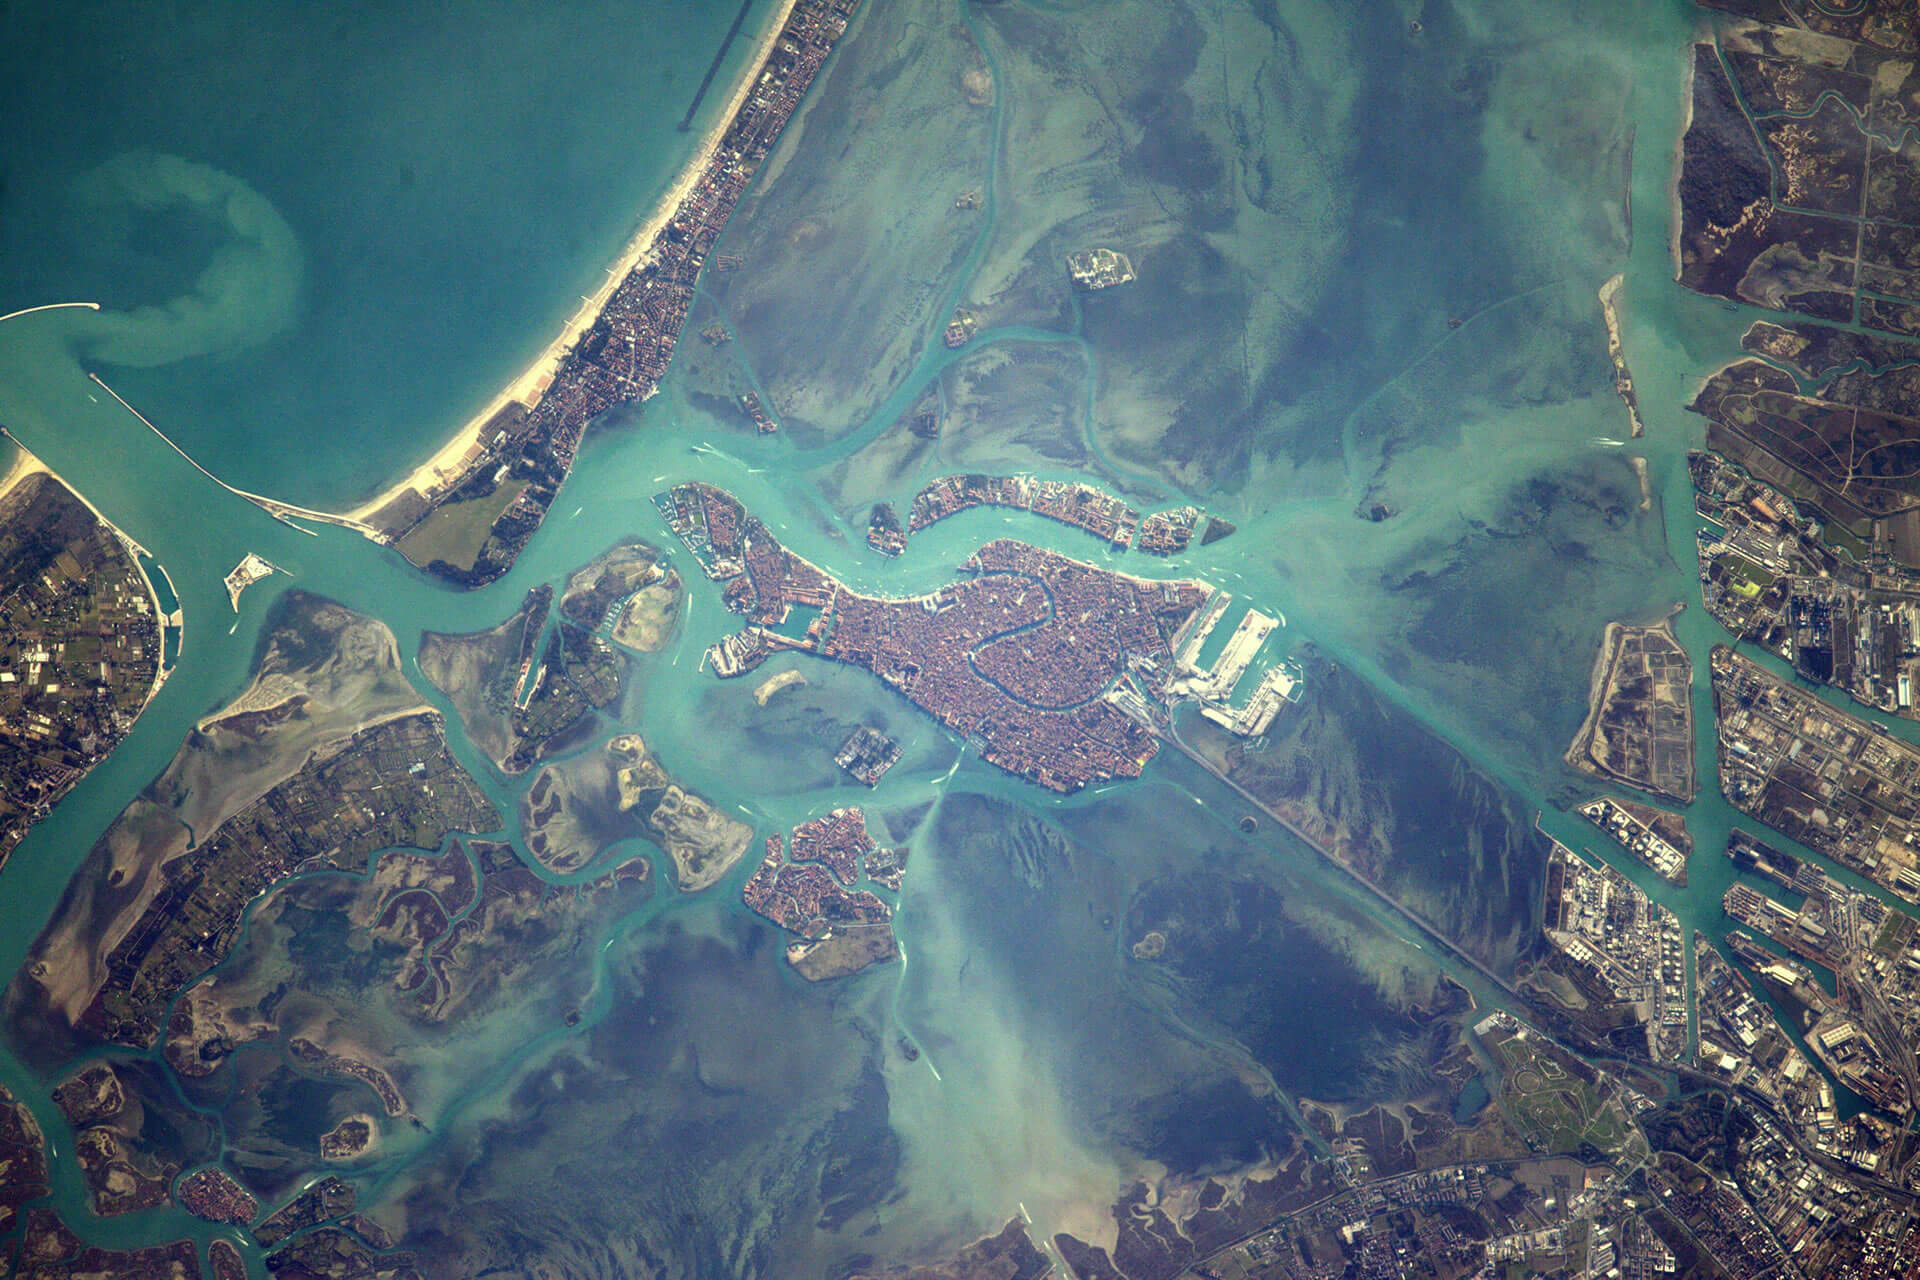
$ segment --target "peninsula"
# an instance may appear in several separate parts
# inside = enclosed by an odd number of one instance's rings
[[[448,752],[439,713],[423,702],[401,673],[397,642],[386,625],[317,597],[291,590],[278,599],[252,685],[234,702],[200,722],[167,768],[100,838],[9,992],[8,1016],[33,1021],[37,1043],[51,1047],[74,1035],[145,1048],[160,1039],[173,997],[232,950],[248,903],[298,870],[363,867],[371,853],[396,846],[434,849],[451,830],[492,830],[500,821],[488,801]]]
[[[463,586],[479,586],[505,573],[540,523],[564,482],[587,424],[610,407],[651,397],[670,362],[701,269],[730,215],[848,24],[859,0],[788,0],[779,17],[768,26],[732,99],[687,166],[611,268],[603,286],[587,299],[543,354],[435,454],[399,484],[346,517],[366,524],[415,564]]]
[[[0,484],[0,868],[29,830],[123,739],[164,679],[161,604],[138,559],[144,550],[115,528],[31,454],[22,449]]]

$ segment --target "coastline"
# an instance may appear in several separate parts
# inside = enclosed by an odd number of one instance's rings
[[[0,426],[0,436],[13,444],[20,453],[20,457],[0,480],[0,498],[32,474],[47,474],[84,506],[125,546],[139,556],[153,558],[152,553],[106,517],[78,489],[49,467],[4,426]]]
[[[1686,53],[1687,70],[1682,82],[1683,106],[1681,128],[1671,150],[1671,175],[1667,184],[1668,200],[1668,249],[1672,278],[1678,282],[1684,266],[1682,259],[1684,212],[1680,188],[1685,156],[1685,141],[1693,126],[1695,69],[1693,55],[1693,44],[1690,40]]]
[[[8,470],[0,479],[0,499],[3,499],[28,478],[37,474],[47,474],[59,479],[38,457],[30,452],[9,433],[5,433],[7,439],[13,443],[17,451],[17,456]]]
[[[134,718],[138,717],[160,692],[170,674],[171,666],[165,662],[166,627],[178,627],[178,643],[174,656],[175,666],[184,650],[184,606],[169,612],[162,608],[157,588],[142,559],[153,561],[155,571],[166,577],[164,569],[152,553],[108,518],[76,487],[64,479],[26,446],[4,426],[0,426],[0,437],[11,443],[18,455],[4,476],[0,476],[0,500],[32,476],[44,474],[82,505],[125,549],[147,591],[160,652],[156,659],[154,679]],[[179,603],[180,597],[168,577],[168,589]]]
[[[1605,693],[1610,686],[1619,651],[1624,624],[1618,621],[1609,621],[1604,627],[1601,643],[1590,671],[1587,714],[1562,758],[1567,765],[1578,771],[1614,782],[1612,775],[1599,771],[1590,760],[1589,752],[1593,735],[1598,726],[1605,701]]]
[[[529,366],[506,384],[478,413],[454,433],[433,454],[389,488],[342,515],[342,519],[371,525],[374,516],[409,491],[425,496],[465,476],[468,456],[481,441],[485,426],[516,404],[529,411],[539,403],[566,353],[597,320],[615,291],[650,254],[657,238],[700,183],[717,154],[721,142],[754,87],[798,1],[777,0],[774,12],[767,18],[746,65],[727,100],[671,182],[615,259],[606,266],[603,280]]]
[[[1616,273],[1603,284],[1598,294],[1607,334],[1609,356],[1615,372],[1615,390],[1628,411],[1632,439],[1644,438],[1645,428],[1629,366],[1626,359],[1620,315],[1620,297],[1625,281],[1624,273]]]

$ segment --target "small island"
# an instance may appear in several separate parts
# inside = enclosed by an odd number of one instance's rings
[[[362,1112],[344,1118],[320,1138],[319,1153],[323,1160],[333,1162],[351,1160],[367,1154],[374,1149],[378,1132],[374,1117]]]
[[[871,890],[858,887],[864,877],[897,893],[906,864],[905,850],[881,848],[867,830],[864,810],[850,806],[792,829],[790,842],[777,833],[767,838],[765,860],[743,888],[742,898],[751,909],[798,937],[787,945],[786,959],[802,977],[815,982],[843,977],[897,957],[900,951],[891,926],[892,907]]]
[[[1068,255],[1066,263],[1069,276],[1076,288],[1086,292],[1095,292],[1132,282],[1135,278],[1134,266],[1127,254],[1108,248],[1097,247]]]
[[[1683,805],[1691,803],[1695,793],[1690,658],[1673,635],[1669,620],[1649,627],[1609,622],[1592,672],[1588,715],[1565,755],[1568,764],[1582,771],[1658,795]]]
[[[249,552],[225,577],[224,585],[233,610],[238,613],[240,597],[249,586],[283,570],[257,554]]]
[[[764,707],[776,696],[784,690],[798,686],[804,686],[808,683],[799,671],[790,669],[773,674],[756,686],[752,695],[757,705]]]
[[[1175,555],[1188,549],[1204,513],[1190,505],[1144,515],[1120,498],[1088,483],[1038,479],[1026,474],[999,475],[969,473],[944,476],[923,487],[913,498],[904,528],[890,503],[880,503],[873,508],[868,529],[868,545],[887,556],[903,554],[911,536],[961,512],[978,507],[991,507],[1029,512],[1086,531],[1117,552],[1133,547],[1158,555]],[[1230,535],[1235,527],[1226,521],[1210,519],[1202,537],[1203,546]]]
[[[854,731],[835,755],[835,763],[852,777],[870,788],[878,786],[880,780],[902,757],[902,749],[897,742],[874,728],[863,726]]]
[[[174,1196],[182,1208],[195,1216],[211,1222],[244,1225],[249,1224],[258,1213],[257,1200],[221,1168],[202,1168],[181,1180]]]

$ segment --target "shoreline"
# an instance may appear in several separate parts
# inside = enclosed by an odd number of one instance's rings
[[[4,498],[33,475],[42,474],[53,475],[56,481],[60,478],[36,456],[26,449],[9,431],[4,434],[18,451],[18,455],[6,473],[0,477],[0,500]]]
[[[1590,761],[1589,752],[1593,735],[1598,726],[1606,692],[1611,685],[1625,623],[1614,620],[1605,624],[1599,649],[1590,670],[1587,714],[1562,758],[1565,763],[1576,770],[1609,781],[1614,781],[1611,775],[1598,770]]]
[[[1671,151],[1671,170],[1667,185],[1669,212],[1668,253],[1672,279],[1678,282],[1685,266],[1682,259],[1684,212],[1681,187],[1685,158],[1685,143],[1693,123],[1695,65],[1693,51],[1699,32],[1696,27],[1695,39],[1689,41],[1686,52],[1687,68],[1682,84],[1683,104],[1681,127]]]
[[[138,718],[163,688],[171,669],[166,662],[166,627],[179,627],[179,642],[173,659],[176,666],[184,650],[184,604],[156,556],[108,518],[76,487],[64,479],[4,426],[0,426],[0,436],[16,448],[18,456],[0,481],[0,501],[32,476],[44,474],[82,505],[124,548],[147,591],[156,630],[157,653],[154,680],[134,717]],[[157,588],[141,559],[150,560],[166,582],[179,607],[171,612],[162,609]]]
[[[0,425],[0,437],[12,443],[20,452],[21,456],[0,480],[0,498],[32,474],[47,474],[78,501],[120,541],[137,555],[157,560],[150,551],[107,518],[81,492],[24,445],[8,428]]]
[[[1626,357],[1622,330],[1620,300],[1625,284],[1625,273],[1616,273],[1601,286],[1598,295],[1607,334],[1609,356],[1615,372],[1615,390],[1627,409],[1633,440],[1645,437],[1645,424],[1640,411],[1637,394]]]
[[[607,265],[601,284],[562,325],[560,331],[526,368],[500,389],[477,414],[444,441],[440,448],[390,487],[341,515],[342,519],[370,525],[375,515],[411,490],[426,498],[441,486],[465,477],[467,455],[480,443],[486,426],[516,403],[528,411],[537,406],[566,354],[597,320],[620,285],[649,256],[658,237],[705,176],[726,133],[754,87],[798,1],[778,0],[726,102],[692,152],[617,256]]]

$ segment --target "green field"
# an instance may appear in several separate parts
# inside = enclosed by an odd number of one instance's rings
[[[1819,537],[1828,545],[1849,555],[1858,563],[1865,564],[1870,556],[1870,550],[1866,543],[1850,529],[1836,520],[1829,519],[1822,522]]]
[[[526,487],[526,480],[512,479],[501,484],[490,494],[463,502],[445,504],[424,519],[394,545],[411,562],[424,568],[438,559],[464,571],[472,568],[495,521]]]
[[[1533,1040],[1513,1035],[1490,1045],[1502,1067],[1501,1106],[1517,1129],[1544,1151],[1573,1152],[1586,1142],[1603,1151],[1617,1153],[1634,1142],[1639,1132],[1606,1080],[1591,1083],[1578,1078],[1550,1053],[1542,1051]]]
[[[1722,558],[1722,562],[1730,576],[1750,584],[1755,589],[1754,594],[1772,584],[1776,579],[1776,575],[1751,561],[1736,554],[1729,553]]]

